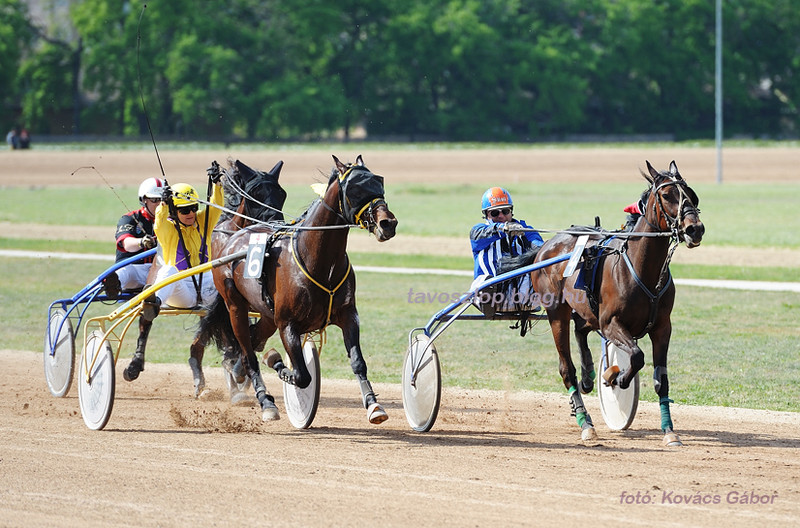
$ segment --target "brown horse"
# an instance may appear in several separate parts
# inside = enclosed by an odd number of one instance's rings
[[[251,233],[263,233],[272,238],[260,278],[245,278],[245,264],[241,260],[214,269],[214,279],[222,301],[213,306],[200,324],[213,331],[215,339],[231,340],[234,336],[241,348],[241,361],[232,369],[238,383],[249,374],[262,410],[262,420],[279,419],[273,397],[266,392],[253,345],[278,331],[293,368],[286,367],[277,351],[269,356],[268,363],[283,381],[305,389],[312,379],[303,359],[302,335],[323,330],[330,324],[340,326],[353,371],[358,380],[370,423],[381,423],[389,417],[378,403],[367,376],[367,367],[360,347],[359,322],[355,299],[355,277],[346,250],[349,228],[355,225],[368,229],[381,242],[394,237],[397,221],[384,200],[383,178],[370,172],[359,155],[355,164],[344,165],[333,155],[335,164],[323,197],[315,201],[296,223],[282,227],[269,225],[251,226],[228,237],[219,249],[212,242],[212,252],[216,258],[237,253],[248,247]],[[248,311],[260,312],[263,327],[253,336],[248,321]]]
[[[208,170],[210,178],[224,176],[221,180],[224,191],[226,208],[211,235],[211,251],[214,256],[222,249],[232,235],[249,226],[262,223],[282,223],[284,218],[282,210],[286,197],[286,191],[277,183],[283,166],[283,161],[279,161],[268,173],[253,169],[238,160],[228,159],[228,168],[220,170],[216,160]],[[195,397],[199,397],[205,388],[205,378],[202,366],[205,348],[213,336],[210,327],[201,323],[190,348],[189,364],[193,372]],[[225,363],[235,362],[242,352],[230,332],[228,340],[221,335],[217,342],[225,357]],[[253,347],[257,350],[261,350],[266,342],[267,324],[259,320],[251,328]],[[233,404],[245,403],[249,404],[249,398],[244,393],[245,383],[236,384],[226,375]]]
[[[569,392],[572,410],[582,430],[582,439],[589,440],[596,439],[596,432],[578,389],[585,393],[591,391],[594,369],[586,337],[591,330],[598,330],[608,340],[630,356],[630,368],[620,372],[611,366],[603,375],[605,382],[625,390],[645,363],[645,355],[636,342],[645,335],[649,335],[653,347],[654,385],[661,407],[661,424],[666,445],[680,445],[680,440],[674,432],[669,407],[669,385],[667,373],[667,354],[672,327],[670,318],[675,296],[675,288],[669,272],[669,263],[675,247],[682,241],[690,248],[700,245],[705,229],[699,218],[698,197],[682,178],[674,161],[667,172],[658,172],[647,162],[649,175],[642,173],[651,185],[641,196],[645,207],[632,233],[620,234],[608,239],[591,241],[583,255],[583,269],[564,279],[565,262],[533,271],[531,277],[535,290],[544,297],[549,293],[555,301],[546,307],[548,318],[559,357],[559,370],[565,386]],[[561,233],[546,241],[537,255],[537,262],[573,251],[578,235]],[[582,380],[579,387],[570,353],[569,327],[571,318],[576,321],[575,334],[581,350]]]

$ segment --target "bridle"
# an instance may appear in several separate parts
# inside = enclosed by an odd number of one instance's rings
[[[659,232],[671,232],[673,237],[677,242],[682,239],[683,231],[683,221],[687,215],[692,214],[699,216],[700,212],[696,204],[696,198],[693,200],[689,195],[690,189],[684,180],[679,177],[671,176],[669,180],[656,185],[654,180],[650,193],[654,198],[654,202],[653,209],[656,216],[656,223],[654,223],[647,217],[646,210],[643,215],[648,225]],[[677,214],[673,216],[669,214],[664,206],[662,194],[658,191],[670,186],[674,186],[677,188],[679,195]],[[661,223],[662,218],[666,226],[662,228]]]

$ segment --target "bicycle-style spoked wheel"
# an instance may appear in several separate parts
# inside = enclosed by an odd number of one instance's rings
[[[428,337],[423,334],[415,337],[405,354],[402,373],[402,400],[408,423],[415,431],[426,432],[431,429],[437,417],[441,398],[441,374],[438,353]]]
[[[50,315],[45,335],[43,360],[46,381],[51,394],[55,397],[64,397],[68,393],[72,383],[75,361],[75,337],[71,322],[64,310],[59,308],[52,311]]]
[[[284,402],[288,418],[293,426],[299,429],[307,429],[311,424],[316,414],[319,402],[321,380],[319,354],[313,340],[306,339],[303,346],[303,355],[306,366],[312,378],[311,382],[306,388],[302,389],[293,384],[283,383],[283,390]]]
[[[638,405],[640,384],[638,372],[627,389],[621,389],[618,385],[608,386],[600,375],[597,379],[598,394],[603,418],[608,427],[612,430],[618,431],[627,429],[632,423],[635,417]],[[630,360],[628,355],[603,338],[603,351],[600,372],[604,372],[609,366],[617,365],[622,372],[630,367]]]
[[[81,358],[78,372],[79,380],[79,402],[82,415],[85,423],[88,428],[95,430],[103,429],[109,420],[113,407],[115,384],[115,361],[111,346],[107,341],[103,340],[103,331],[95,330],[89,336]]]

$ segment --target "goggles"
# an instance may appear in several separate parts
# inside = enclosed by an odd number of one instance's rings
[[[491,210],[489,211],[489,215],[493,218],[494,218],[498,217],[501,213],[504,215],[509,215],[513,209],[509,208],[504,208],[502,209],[497,209]]]
[[[182,207],[178,207],[176,211],[180,214],[187,215],[192,213],[196,213],[198,211],[198,207],[197,203],[196,204],[186,206]]]

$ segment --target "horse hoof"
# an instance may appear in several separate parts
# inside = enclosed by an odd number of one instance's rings
[[[603,378],[607,386],[612,386],[615,384],[616,380],[619,375],[620,371],[619,367],[616,365],[612,365],[606,369],[602,375]]]
[[[593,383],[584,384],[583,380],[582,382],[579,382],[579,387],[581,394],[585,395],[591,393],[593,389]]]
[[[665,434],[663,441],[663,445],[669,447],[674,447],[683,446],[683,444],[680,440],[679,436],[676,433],[673,432]]]
[[[274,368],[274,366],[277,362],[281,362],[282,358],[279,352],[275,348],[271,348],[264,356],[262,362],[270,368]]]
[[[377,403],[372,403],[367,410],[367,415],[370,423],[374,424],[378,424],[382,423],[388,419],[388,414],[384,410],[381,405]]]
[[[598,436],[594,427],[588,427],[583,429],[582,430],[581,435],[582,441],[598,441]]]
[[[230,401],[232,406],[241,406],[239,407],[251,406],[254,402],[253,398],[250,397],[247,393],[240,391],[236,391],[231,393]]]
[[[274,403],[267,400],[263,405],[262,410],[262,421],[276,421],[280,419],[279,411],[277,407]]]

